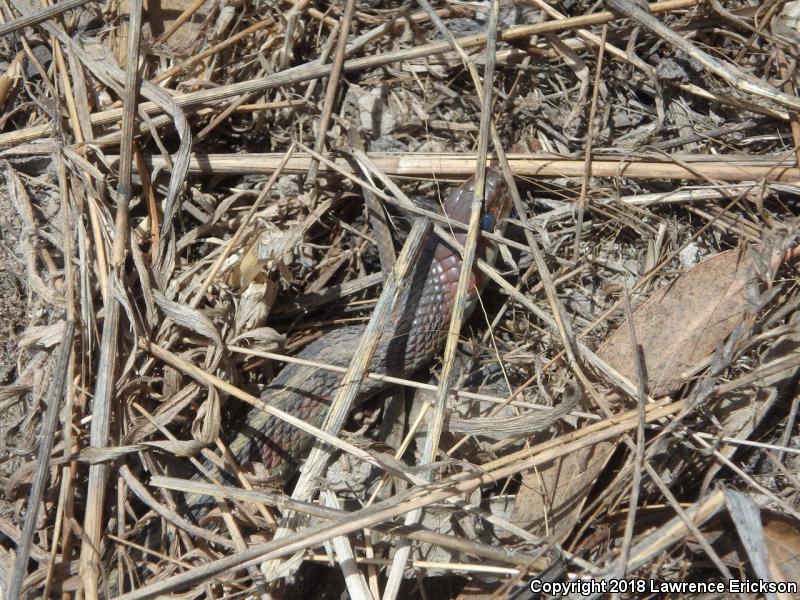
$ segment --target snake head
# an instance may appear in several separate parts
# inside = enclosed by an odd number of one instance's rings
[[[489,167],[486,171],[483,206],[483,212],[481,216],[481,229],[490,232],[510,214],[511,202],[503,175],[499,170]],[[463,223],[468,223],[469,219],[475,184],[475,175],[462,184],[450,190],[444,202],[445,213],[450,219]]]
[[[486,176],[484,196],[482,228],[486,231],[492,232],[498,223],[502,223],[510,214],[512,204],[510,195],[502,172],[497,169],[489,167],[486,171]],[[492,217],[493,223],[486,222],[488,217]]]

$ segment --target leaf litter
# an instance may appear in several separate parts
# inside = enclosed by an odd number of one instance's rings
[[[453,598],[522,597],[531,578],[724,582],[728,576],[798,583],[798,340],[797,237],[800,128],[797,118],[798,5],[678,0],[652,5],[655,26],[623,0],[612,1],[612,14],[583,1],[500,3],[497,52],[485,52],[490,12],[486,4],[375,2],[173,3],[145,12],[143,28],[131,30],[128,14],[138,3],[86,6],[17,25],[43,9],[12,0],[0,25],[0,167],[0,308],[5,337],[0,356],[0,586],[32,598],[60,592],[91,598],[139,588],[130,598],[171,590],[186,597],[254,595]],[[502,164],[506,150],[521,201],[502,236],[503,256],[483,297],[483,306],[462,330],[444,433],[434,463],[422,466],[422,448],[441,363],[355,411],[341,437],[347,449],[329,467],[316,508],[301,505],[261,464],[241,465],[242,484],[206,518],[190,525],[175,491],[200,486],[190,461],[219,448],[244,394],[255,394],[308,343],[342,324],[368,322],[385,275],[386,247],[398,248],[415,215],[403,208],[406,194],[430,210],[451,183],[472,174],[481,136],[479,95],[469,69],[481,74],[492,63],[492,162]],[[285,514],[299,511],[295,560],[246,568],[236,557],[290,556],[290,544],[272,538]],[[124,91],[131,38],[137,45],[143,100]],[[385,593],[392,558],[401,544],[412,544],[398,588]],[[156,519],[170,531],[144,554],[130,544]],[[68,321],[77,324],[62,374],[57,372]],[[37,454],[45,435],[53,443],[46,469],[37,475]],[[135,164],[132,187],[122,191],[121,155]],[[399,518],[423,507],[420,525],[402,529]],[[455,52],[434,19],[440,19],[461,45]],[[58,405],[54,429],[45,418],[52,397]],[[135,112],[132,131],[122,126],[125,109]],[[336,43],[347,18],[347,44]]]

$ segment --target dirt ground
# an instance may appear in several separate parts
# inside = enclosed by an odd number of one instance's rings
[[[18,241],[22,233],[21,222],[5,191],[0,189],[0,385],[9,383],[13,380],[18,356],[17,340],[25,325],[26,300],[25,283],[25,267],[22,258],[18,253]]]

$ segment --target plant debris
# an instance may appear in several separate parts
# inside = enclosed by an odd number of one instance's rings
[[[549,591],[575,598],[617,593],[620,598],[796,598],[800,584],[800,497],[798,228],[800,188],[800,2],[586,0],[457,2],[304,1],[115,3],[66,0],[46,6],[11,0],[0,8],[0,318],[0,588],[6,597],[148,598],[173,592],[183,597],[521,598]],[[489,282],[473,315],[456,329],[458,345],[423,371],[332,422],[313,451],[298,478],[283,479],[260,463],[233,465],[226,447],[235,419],[286,364],[344,372],[345,368],[297,357],[303,348],[343,325],[376,323],[403,270],[401,248],[431,221],[445,239],[454,232],[437,217],[446,190],[475,173],[488,148],[488,163],[504,171],[516,209],[491,238],[500,258],[475,266]],[[185,492],[213,498],[217,506],[201,518],[184,509]],[[236,485],[204,478],[211,462],[236,475]],[[462,251],[482,250],[473,232]]]

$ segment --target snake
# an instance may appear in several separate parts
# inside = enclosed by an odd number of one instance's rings
[[[403,286],[370,363],[369,372],[408,379],[431,363],[442,350],[455,304],[462,263],[461,253],[431,230],[423,241],[420,255],[411,268],[407,285]],[[244,465],[260,460],[271,474],[287,483],[316,439],[277,417],[255,407],[251,407],[225,429],[233,434],[227,441],[228,448],[237,464]],[[293,362],[287,364],[261,393],[261,399],[273,406],[319,428],[323,425],[328,409],[342,382],[343,373]],[[342,368],[350,364],[366,328],[365,323],[331,330],[308,345],[298,354],[298,358]],[[511,204],[504,176],[492,167],[486,169],[480,226],[482,231],[493,232],[509,215]],[[469,221],[477,180],[473,177],[450,189],[441,203],[442,212],[447,221],[465,224]],[[197,522],[217,503],[208,495],[186,493],[182,500],[184,511]],[[487,280],[474,266],[469,281],[464,319],[469,317]],[[360,385],[356,404],[363,403],[393,385],[382,378],[365,378]],[[492,264],[496,256],[497,246],[482,235],[477,241],[476,256]],[[138,538],[146,546],[161,534],[160,519],[155,519]],[[233,475],[207,461],[205,465],[223,481],[233,483]],[[467,237],[466,231],[451,228],[453,239],[463,247]]]
[[[408,378],[431,363],[442,350],[455,303],[462,262],[460,252],[431,231],[423,241],[420,255],[411,268],[408,285],[403,286],[387,325],[382,333],[369,367],[369,373]],[[316,439],[277,417],[252,406],[237,422],[226,428],[233,433],[227,447],[238,465],[260,460],[271,474],[285,481],[298,467]],[[320,429],[342,381],[342,373],[297,363],[288,363],[262,392],[261,400]],[[367,325],[359,324],[331,330],[308,345],[298,354],[298,358],[339,367],[347,367],[355,354]],[[490,167],[486,171],[480,226],[483,231],[491,232],[508,216],[511,204],[504,178],[500,171]],[[469,220],[476,182],[474,175],[462,184],[450,189],[441,203],[442,211],[447,220],[465,224]],[[208,496],[186,493],[185,507],[195,520],[200,519],[216,502]],[[468,318],[487,279],[474,267],[470,277],[464,319]],[[382,379],[364,378],[355,403],[367,401],[392,384]],[[476,250],[476,256],[492,264],[497,247],[481,235]],[[462,247],[466,240],[466,232],[457,229],[452,236]],[[231,473],[212,468],[223,480],[232,481]]]

